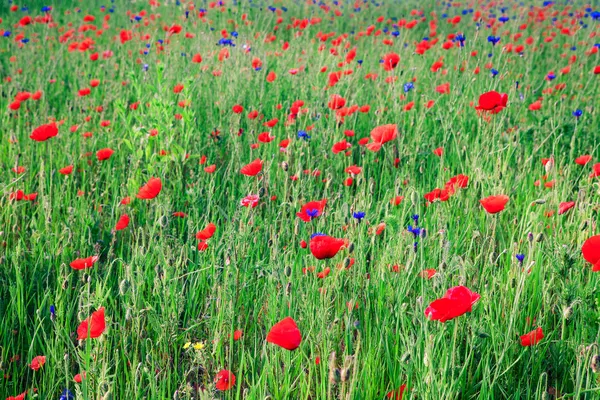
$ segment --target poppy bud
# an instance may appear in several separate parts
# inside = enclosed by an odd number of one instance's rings
[[[529,243],[533,242],[534,237],[533,234],[534,233],[529,232],[527,237],[529,242],[531,242]]]
[[[410,196],[411,202],[413,206],[417,205],[419,201],[419,194],[415,191],[413,191]]]
[[[582,231],[587,229],[588,225],[588,221],[586,220],[585,220],[581,223],[580,230],[582,230]]]
[[[259,190],[258,195],[259,193],[259,197],[263,197],[265,193],[265,188],[263,187],[262,186]]]
[[[289,296],[291,291],[291,282],[288,282],[287,286],[286,284],[286,291],[285,289],[286,296]]]
[[[349,247],[348,248],[348,253],[350,254],[354,251],[355,245],[354,247],[354,243],[350,243]]]
[[[568,320],[571,316],[573,311],[572,306],[568,306],[563,309],[563,317]]]
[[[132,317],[132,312],[131,308],[127,308],[125,316],[125,320],[127,321],[131,321]]]
[[[544,237],[543,233],[539,233],[536,238],[536,242],[541,243],[539,242],[543,242],[544,238]]]
[[[288,266],[286,266],[284,270],[284,273],[288,278],[291,274],[291,268]]]
[[[289,167],[287,162],[283,161],[281,164],[281,168],[285,171],[288,171]]]
[[[119,292],[121,296],[125,295],[129,289],[130,285],[129,281],[126,279],[124,279],[120,282],[119,287]]]
[[[590,362],[590,366],[592,370],[594,373],[598,373],[599,370],[600,372],[600,355],[596,354],[592,356]]]

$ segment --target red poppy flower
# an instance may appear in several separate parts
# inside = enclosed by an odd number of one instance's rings
[[[388,392],[386,396],[388,399],[395,400],[402,400],[404,391],[405,391],[407,386],[408,385],[404,384],[400,386],[400,388],[394,391],[392,391]]]
[[[46,361],[46,357],[44,356],[37,356],[33,358],[31,362],[30,367],[32,370],[37,371],[44,365]]]
[[[272,82],[276,79],[277,75],[272,71],[270,72],[269,72],[266,78],[267,82]]]
[[[509,200],[509,197],[505,195],[500,195],[496,196],[490,196],[486,198],[480,200],[480,203],[489,214],[494,214],[504,210],[506,204]]]
[[[234,387],[236,379],[235,375],[231,372],[227,370],[222,370],[217,373],[214,380],[216,386],[216,390],[225,391],[229,390]]]
[[[300,211],[296,214],[302,221],[306,222],[310,222],[314,218],[318,217],[322,214],[327,202],[327,199],[324,199],[320,201],[311,201],[307,203],[302,206]]]
[[[471,291],[467,288],[463,286],[455,286],[457,287],[450,288],[443,297],[432,302],[425,310],[425,315],[432,320],[438,320],[442,323],[462,315],[472,310],[472,305],[476,303],[480,298],[479,294]]]
[[[149,179],[147,183],[140,188],[136,197],[140,199],[152,199],[156,197],[161,191],[162,187],[162,183],[160,179],[154,177]]]
[[[477,110],[486,111],[494,114],[499,112],[506,107],[508,99],[507,94],[503,93],[501,94],[495,91],[491,91],[481,95],[479,99],[479,104],[474,108]]]
[[[25,400],[26,394],[27,396],[27,391],[24,392],[18,395],[14,396],[10,396],[5,399],[7,400]]]
[[[309,245],[310,250],[314,257],[320,260],[333,258],[340,250],[341,248],[345,246],[346,242],[344,239],[340,239],[331,237],[326,235],[318,235],[311,238]]]
[[[344,98],[337,94],[335,94],[330,97],[330,101],[328,103],[328,107],[333,110],[337,110],[345,106],[346,102]]]
[[[130,219],[128,215],[124,214],[119,219],[115,227],[115,230],[118,231],[125,229],[129,225]]]
[[[240,172],[244,175],[249,176],[255,176],[262,171],[263,163],[263,161],[259,159],[255,159],[255,160],[241,168]]]
[[[301,334],[295,321],[291,317],[287,317],[274,325],[269,332],[266,341],[291,351],[299,347],[302,340]]]
[[[96,338],[100,337],[105,330],[106,326],[105,317],[105,311],[104,307],[100,307],[97,311],[93,312],[89,318],[80,323],[77,329],[78,340],[84,340],[88,338]]]
[[[73,167],[74,166],[70,165],[68,166],[67,166],[58,170],[59,173],[63,175],[70,175],[73,171]]]
[[[204,171],[210,174],[214,173],[216,169],[216,165],[214,164],[211,165],[204,168]]]
[[[269,133],[271,132],[263,132],[258,135],[258,141],[262,143],[268,143],[274,140],[276,138]]]
[[[240,205],[244,207],[246,207],[253,208],[257,206],[260,198],[258,195],[249,194],[240,201]]]
[[[239,330],[235,330],[234,333],[233,337],[234,341],[238,341],[242,337],[243,333],[243,331],[238,329]]]
[[[592,173],[588,176],[591,178],[597,177],[600,176],[600,163],[595,163],[597,164],[594,164]]]
[[[439,147],[434,150],[433,149],[433,154],[434,154],[439,157],[441,157],[443,155],[443,151],[444,151],[443,147]]]
[[[112,155],[115,152],[111,149],[109,148],[105,148],[100,150],[96,153],[97,158],[99,161],[103,161],[109,159]]]
[[[524,335],[520,336],[521,345],[526,347],[535,345],[541,341],[544,337],[542,328],[538,326],[538,328]]]
[[[398,54],[394,53],[385,54],[382,60],[382,65],[385,71],[391,71],[396,68],[396,67],[400,61],[400,57]]]
[[[575,206],[575,202],[574,202],[570,201],[572,202],[561,202],[559,206],[558,215],[561,215],[568,211],[570,209]]]
[[[334,144],[332,148],[332,152],[335,154],[345,151],[351,147],[352,145],[349,143],[345,140],[345,139],[341,141]]]
[[[244,109],[241,105],[235,105],[232,107],[232,111],[237,114],[242,113]]]
[[[73,379],[76,383],[80,383],[85,379],[86,375],[85,371],[79,374],[76,374],[73,378]]]
[[[40,127],[35,128],[30,136],[30,138],[36,141],[43,141],[47,140],[52,137],[56,136],[58,133],[58,129],[55,122],[49,124],[38,126]]]
[[[582,247],[582,253],[585,260],[593,265],[592,271],[596,272],[600,271],[600,235],[596,235],[591,237],[585,241]]]
[[[345,172],[349,174],[356,175],[360,174],[362,172],[362,168],[357,166],[353,166],[355,165],[351,166],[350,166],[345,169]]]
[[[401,203],[404,198],[404,196],[396,196],[391,200],[391,204],[397,206],[401,204]]]
[[[97,256],[89,256],[91,257],[84,258],[80,258],[76,259],[70,263],[70,267],[76,270],[83,270],[89,268],[90,268],[98,261],[99,257]]]
[[[396,124],[388,124],[376,127],[371,131],[370,135],[372,142],[367,144],[366,147],[370,150],[375,152],[379,151],[383,144],[396,139],[398,132]]]
[[[216,230],[216,228],[215,224],[211,223],[210,223],[202,230],[197,232],[196,235],[196,239],[201,240],[206,240],[211,238],[214,234]]]
[[[579,165],[585,165],[589,162],[591,161],[592,157],[591,155],[584,155],[580,156],[575,159],[575,163]]]

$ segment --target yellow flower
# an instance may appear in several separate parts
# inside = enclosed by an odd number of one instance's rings
[[[191,343],[192,342],[188,342],[184,344],[183,349],[188,349],[190,347]]]
[[[205,346],[206,345],[202,342],[198,342],[193,344],[193,348],[197,350],[202,350]]]

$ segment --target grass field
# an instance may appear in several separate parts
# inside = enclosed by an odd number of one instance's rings
[[[600,307],[599,182],[600,9],[580,1],[532,2],[303,1],[141,2],[84,0],[24,4],[2,1],[0,12],[0,398],[15,399],[589,399],[600,398]]]

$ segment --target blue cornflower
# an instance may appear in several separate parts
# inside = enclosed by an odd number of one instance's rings
[[[311,138],[306,131],[302,130],[300,130],[301,131],[298,131],[297,136],[300,140],[301,139],[307,140]]]
[[[72,400],[75,398],[73,394],[67,389],[64,389],[59,399],[60,400]]]
[[[11,35],[11,31],[5,31],[3,34],[4,37],[9,37]]]
[[[516,256],[515,256],[519,263],[522,264],[524,260],[525,256],[524,254],[516,254]]]
[[[415,224],[416,225],[418,226],[419,215],[418,214],[414,214],[410,217],[414,220]]]
[[[133,18],[137,21],[143,20],[142,19],[142,17],[138,15],[137,15]]]
[[[396,37],[400,36],[400,32],[398,31],[395,31],[391,32],[391,35],[395,37]]]
[[[455,36],[455,40],[459,42],[461,47],[464,47],[464,43],[466,39],[466,37],[462,34],[458,34]]]
[[[556,76],[553,72],[549,72],[546,77],[547,79],[547,80],[551,81],[555,79],[556,77]]]
[[[494,46],[499,42],[501,38],[499,37],[495,37],[491,35],[489,37],[488,35],[487,41],[492,43]]]
[[[327,236],[323,233],[319,232],[316,232],[311,235],[311,239],[318,236]]]
[[[229,45],[227,46],[235,47],[235,45],[232,40],[233,39],[229,39],[221,38],[217,44],[218,45],[224,46]]]
[[[365,212],[360,212],[360,211],[358,212],[354,212],[353,214],[353,218],[355,218],[359,223],[365,216]]]
[[[238,37],[238,33],[237,31],[233,31],[232,33],[231,31],[231,36],[238,38],[236,37]]]
[[[405,93],[407,93],[411,90],[414,89],[414,85],[413,82],[409,82],[405,84],[404,84],[403,88]]]
[[[572,115],[576,117],[577,118],[579,118],[581,115],[582,117],[583,111],[579,109],[575,109],[577,110],[573,111]]]
[[[499,72],[499,71],[495,69],[491,69],[492,76],[496,76]]]
[[[50,305],[50,317],[53,322],[56,317],[56,310],[54,305]]]
[[[360,59],[356,61],[358,62],[357,63],[360,65],[362,65],[363,61],[364,60]]]
[[[320,214],[319,210],[317,209],[308,209],[307,208],[306,213],[311,219],[319,216]]]
[[[412,233],[413,234],[415,238],[419,237],[421,233],[421,228],[417,227],[418,226],[412,227],[410,224],[408,227],[408,231]]]
[[[41,8],[41,12],[48,12],[52,10],[52,7],[50,6],[45,6]]]
[[[142,70],[146,72],[147,71],[148,71],[149,66],[148,64],[144,64],[142,68],[144,69]]]
[[[504,23],[508,21],[509,21],[510,18],[505,16],[501,17],[499,19],[500,22]]]

